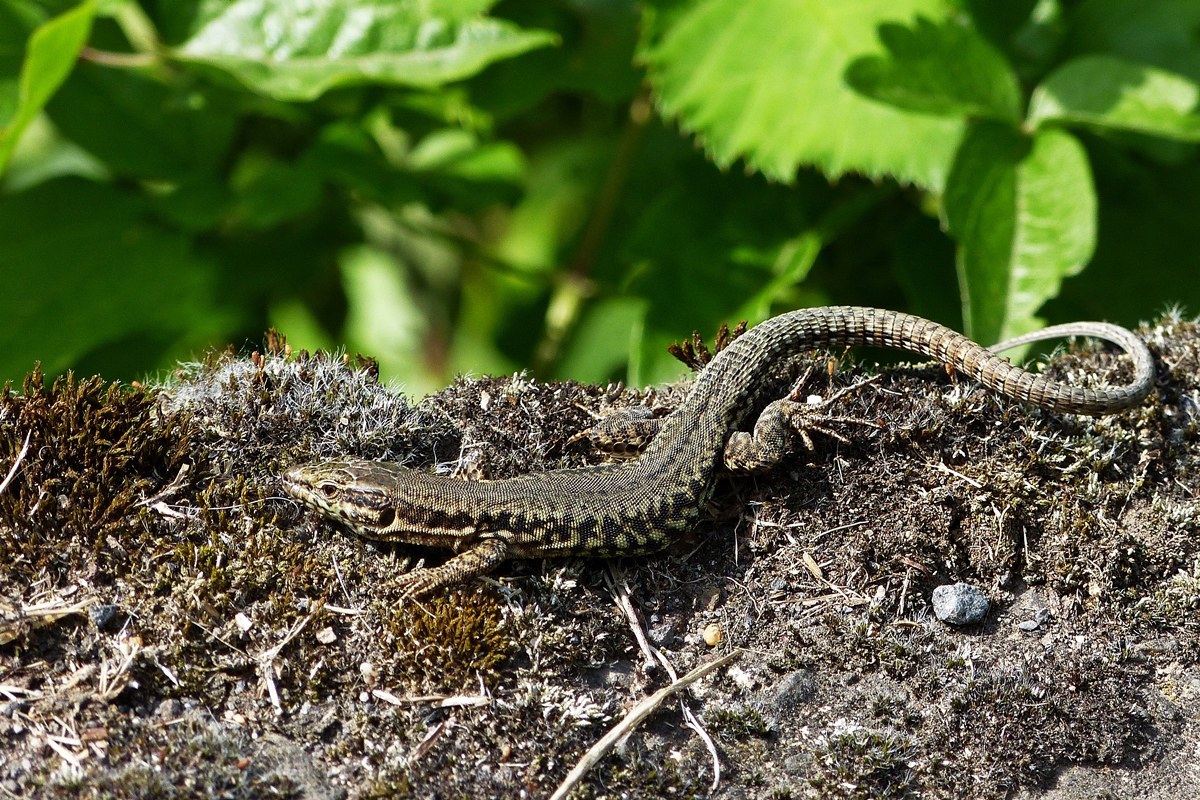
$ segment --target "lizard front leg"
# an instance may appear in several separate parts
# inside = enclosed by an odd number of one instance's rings
[[[614,412],[601,417],[594,426],[580,433],[568,440],[567,444],[587,438],[595,450],[605,453],[616,458],[636,458],[658,433],[665,422],[664,419],[654,417],[652,409],[642,407],[635,407]]]
[[[508,543],[502,538],[486,538],[477,542],[464,552],[456,555],[441,565],[433,568],[420,568],[404,574],[397,579],[396,585],[401,591],[401,599],[417,599],[448,586],[463,583],[492,570],[508,557]]]

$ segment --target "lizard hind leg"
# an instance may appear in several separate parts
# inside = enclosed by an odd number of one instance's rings
[[[505,560],[508,554],[508,546],[505,540],[497,538],[487,538],[476,543],[467,550],[454,556],[438,567],[416,569],[402,575],[393,584],[400,589],[402,600],[418,599],[446,587],[462,583],[489,572]]]
[[[725,467],[731,472],[746,473],[763,472],[775,466],[789,451],[789,433],[794,432],[810,452],[815,449],[810,433],[821,433],[844,444],[850,444],[849,439],[827,426],[840,423],[881,427],[878,422],[859,418],[821,413],[835,402],[869,384],[878,380],[878,375],[838,391],[828,399],[805,402],[799,402],[800,392],[808,372],[785,398],[768,404],[757,420],[752,434],[742,431],[733,433],[727,441],[723,454]]]

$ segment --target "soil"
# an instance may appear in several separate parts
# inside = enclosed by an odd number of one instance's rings
[[[846,397],[836,412],[880,425],[833,425],[845,442],[819,433],[771,474],[723,479],[702,525],[661,554],[641,558],[511,561],[488,577],[417,603],[400,601],[395,578],[408,567],[445,560],[446,551],[369,543],[318,518],[281,494],[278,475],[291,464],[344,456],[400,461],[412,468],[491,479],[606,461],[579,433],[610,411],[641,405],[664,416],[686,395],[687,384],[643,391],[506,377],[462,381],[416,404],[378,381],[371,361],[295,353],[273,334],[262,355],[217,354],[184,368],[165,386],[122,386],[64,377],[48,389],[38,373],[0,399],[0,474],[17,467],[0,500],[0,795],[44,798],[337,797],[547,798],[587,749],[641,700],[679,675],[736,649],[741,657],[669,700],[589,772],[575,798],[710,797],[718,754],[721,798],[1033,797],[1188,798],[1200,796],[1200,327],[1171,315],[1142,332],[1157,358],[1160,385],[1143,407],[1099,419],[1052,415],[997,396],[932,364],[865,369],[841,354],[815,353],[776,375],[783,393],[798,370],[815,367],[805,392],[825,396],[876,371],[881,378]],[[1121,383],[1130,377],[1127,360],[1102,346],[1079,346],[1045,360],[1044,371],[1077,384]],[[981,623],[956,628],[933,617],[932,589],[959,581],[983,590],[991,609]],[[651,661],[619,603],[627,597],[655,657]]]

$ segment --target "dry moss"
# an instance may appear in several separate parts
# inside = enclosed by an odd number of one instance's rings
[[[393,578],[417,559],[445,559],[440,551],[364,543],[280,497],[276,475],[292,463],[340,455],[396,460],[443,473],[463,471],[493,478],[604,460],[573,437],[598,413],[634,404],[666,414],[686,390],[643,392],[506,378],[464,380],[415,406],[377,380],[369,362],[291,353],[278,337],[248,360],[224,353],[182,368],[174,386],[152,391],[71,379],[46,389],[38,377],[0,399],[0,466],[10,464],[28,431],[33,444],[17,479],[0,499],[0,585],[18,616],[36,602],[81,610],[9,629],[0,651],[0,732],[8,751],[0,788],[34,796],[81,796],[84,786],[135,796],[351,791],[360,796],[536,796],[548,794],[578,757],[633,702],[666,682],[661,672],[648,672],[595,560],[511,562],[491,578],[412,607],[398,604]],[[1142,408],[1101,420],[1055,417],[991,395],[929,366],[888,368],[877,385],[850,398],[845,412],[885,421],[883,430],[849,429],[850,446],[826,440],[767,475],[721,483],[709,519],[665,554],[620,562],[649,635],[681,672],[714,657],[697,632],[718,624],[728,645],[748,648],[736,671],[705,681],[687,701],[718,737],[731,794],[745,796],[1004,796],[1049,785],[1064,765],[1083,763],[1186,779],[1183,743],[1200,732],[1200,627],[1195,620],[1200,570],[1200,330],[1176,316],[1147,331],[1162,375],[1157,398]],[[672,704],[591,774],[581,796],[703,796],[712,766]],[[934,585],[968,579],[987,592],[995,610],[982,626],[963,632],[930,621],[928,599]],[[1048,361],[1046,370],[1075,383],[1122,381],[1127,367],[1106,349],[1082,346]],[[239,766],[258,744],[277,735],[313,773]],[[209,714],[180,722],[155,715],[165,701]],[[74,778],[46,742],[51,734],[82,761]],[[822,392],[830,355],[816,354],[796,366],[817,365]],[[448,695],[480,695],[480,704],[439,706]],[[82,746],[82,732],[104,729],[103,747]],[[843,360],[838,386],[862,374]],[[89,617],[84,603],[116,610]],[[1034,631],[1018,627],[1045,610]]]
[[[98,377],[78,381],[71,373],[56,379],[48,389],[39,370],[28,375],[19,395],[6,384],[0,396],[0,463],[13,464],[28,438],[28,450],[14,479],[0,498],[0,561],[8,567],[0,577],[10,594],[43,580],[42,590],[52,589],[82,571],[92,580],[104,581],[127,569],[130,555],[152,545],[146,510],[139,504],[175,477],[187,456],[195,431],[182,420],[160,418],[156,412],[157,391],[106,383]]]
[[[494,593],[467,589],[434,597],[418,605],[390,604],[380,609],[380,620],[389,642],[396,650],[392,680],[412,682],[414,676],[421,676],[417,690],[477,690],[482,682],[494,683],[498,666],[505,658],[512,645],[505,633],[505,623]]]

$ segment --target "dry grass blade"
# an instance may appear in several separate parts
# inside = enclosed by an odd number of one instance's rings
[[[2,494],[15,476],[19,468],[29,449],[32,429],[26,435],[23,445],[9,471],[4,479],[0,484],[0,494]]]
[[[562,800],[582,779],[592,767],[612,749],[619,740],[630,732],[642,721],[652,713],[668,698],[712,672],[740,658],[743,651],[737,650],[708,663],[698,667],[639,703],[615,726],[589,749],[551,796],[550,800]]]

